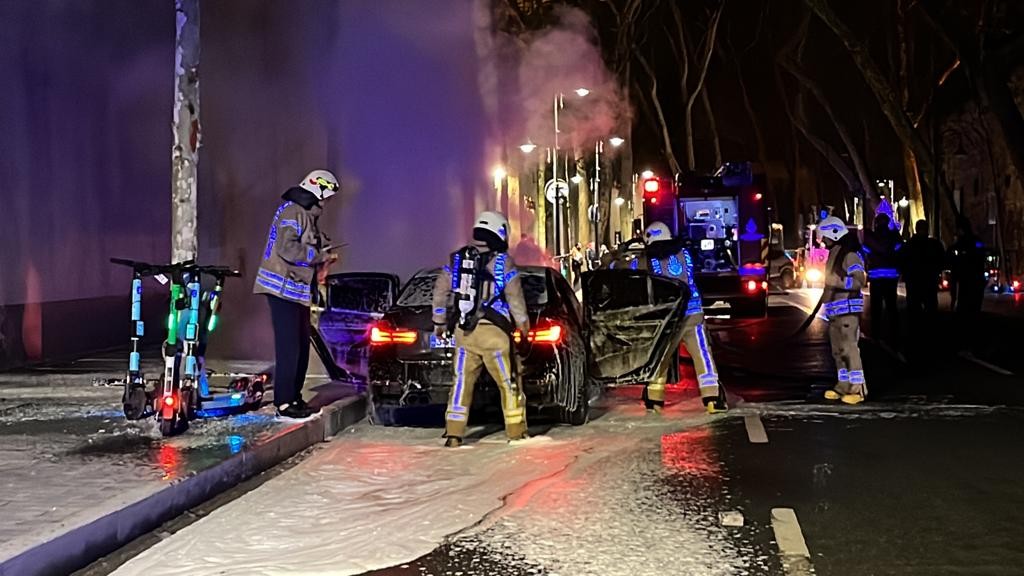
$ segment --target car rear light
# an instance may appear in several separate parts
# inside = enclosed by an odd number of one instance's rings
[[[164,405],[170,408],[174,408],[176,404],[176,399],[174,395],[165,395],[163,398]]]
[[[396,344],[407,345],[414,344],[418,339],[418,332],[413,330],[393,328],[385,324],[382,324],[371,327],[370,340],[371,345],[381,345]]]
[[[758,291],[758,283],[754,280],[748,280],[745,284],[745,288],[748,293],[754,293]]]
[[[561,325],[554,323],[548,322],[540,325],[530,330],[527,335],[528,341],[534,343],[556,344],[561,342],[563,333],[563,329]],[[516,330],[514,334],[514,338],[516,342],[521,341],[521,330]]]

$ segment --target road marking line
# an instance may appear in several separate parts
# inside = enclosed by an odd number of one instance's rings
[[[781,554],[784,570],[787,575],[808,575],[813,573],[810,557],[810,553],[805,541],[797,518],[794,510],[789,508],[772,508],[771,513],[772,526],[777,544]]]
[[[998,366],[981,359],[968,352],[963,352],[959,354],[960,357],[999,374],[1006,376],[1015,376],[1012,372],[1004,369]]]
[[[758,414],[744,416],[744,420],[748,438],[751,443],[768,443],[768,438],[762,420]]]

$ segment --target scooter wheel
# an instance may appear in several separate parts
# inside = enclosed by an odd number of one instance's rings
[[[159,423],[160,431],[162,436],[167,437],[173,436],[178,433],[178,418],[176,416],[169,419],[161,419]]]
[[[149,400],[144,388],[138,387],[134,387],[128,393],[126,400],[123,404],[123,409],[126,419],[131,420],[138,420],[143,418],[148,414]]]

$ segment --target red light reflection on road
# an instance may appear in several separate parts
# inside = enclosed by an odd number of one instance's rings
[[[178,479],[181,475],[183,460],[181,452],[178,448],[168,443],[162,444],[157,452],[157,462],[165,474],[161,479],[168,480]]]
[[[705,428],[699,428],[662,436],[661,441],[661,454],[662,464],[666,470],[692,476],[705,477],[719,477],[721,468],[716,449],[713,442],[711,429]]]

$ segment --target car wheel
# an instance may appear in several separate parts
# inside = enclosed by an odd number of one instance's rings
[[[790,269],[784,269],[781,274],[781,284],[783,289],[787,290],[792,289],[795,285],[795,277],[793,271]]]
[[[375,394],[373,386],[369,386],[367,396],[367,419],[371,425],[380,426],[395,426],[399,424],[398,412],[401,408],[398,404],[384,400]]]
[[[558,382],[564,389],[573,390],[573,409],[561,408],[561,421],[572,426],[581,426],[589,420],[589,404],[588,383],[584,371],[574,369],[568,354],[564,350],[559,353],[562,359]],[[579,376],[578,382],[574,375]]]

